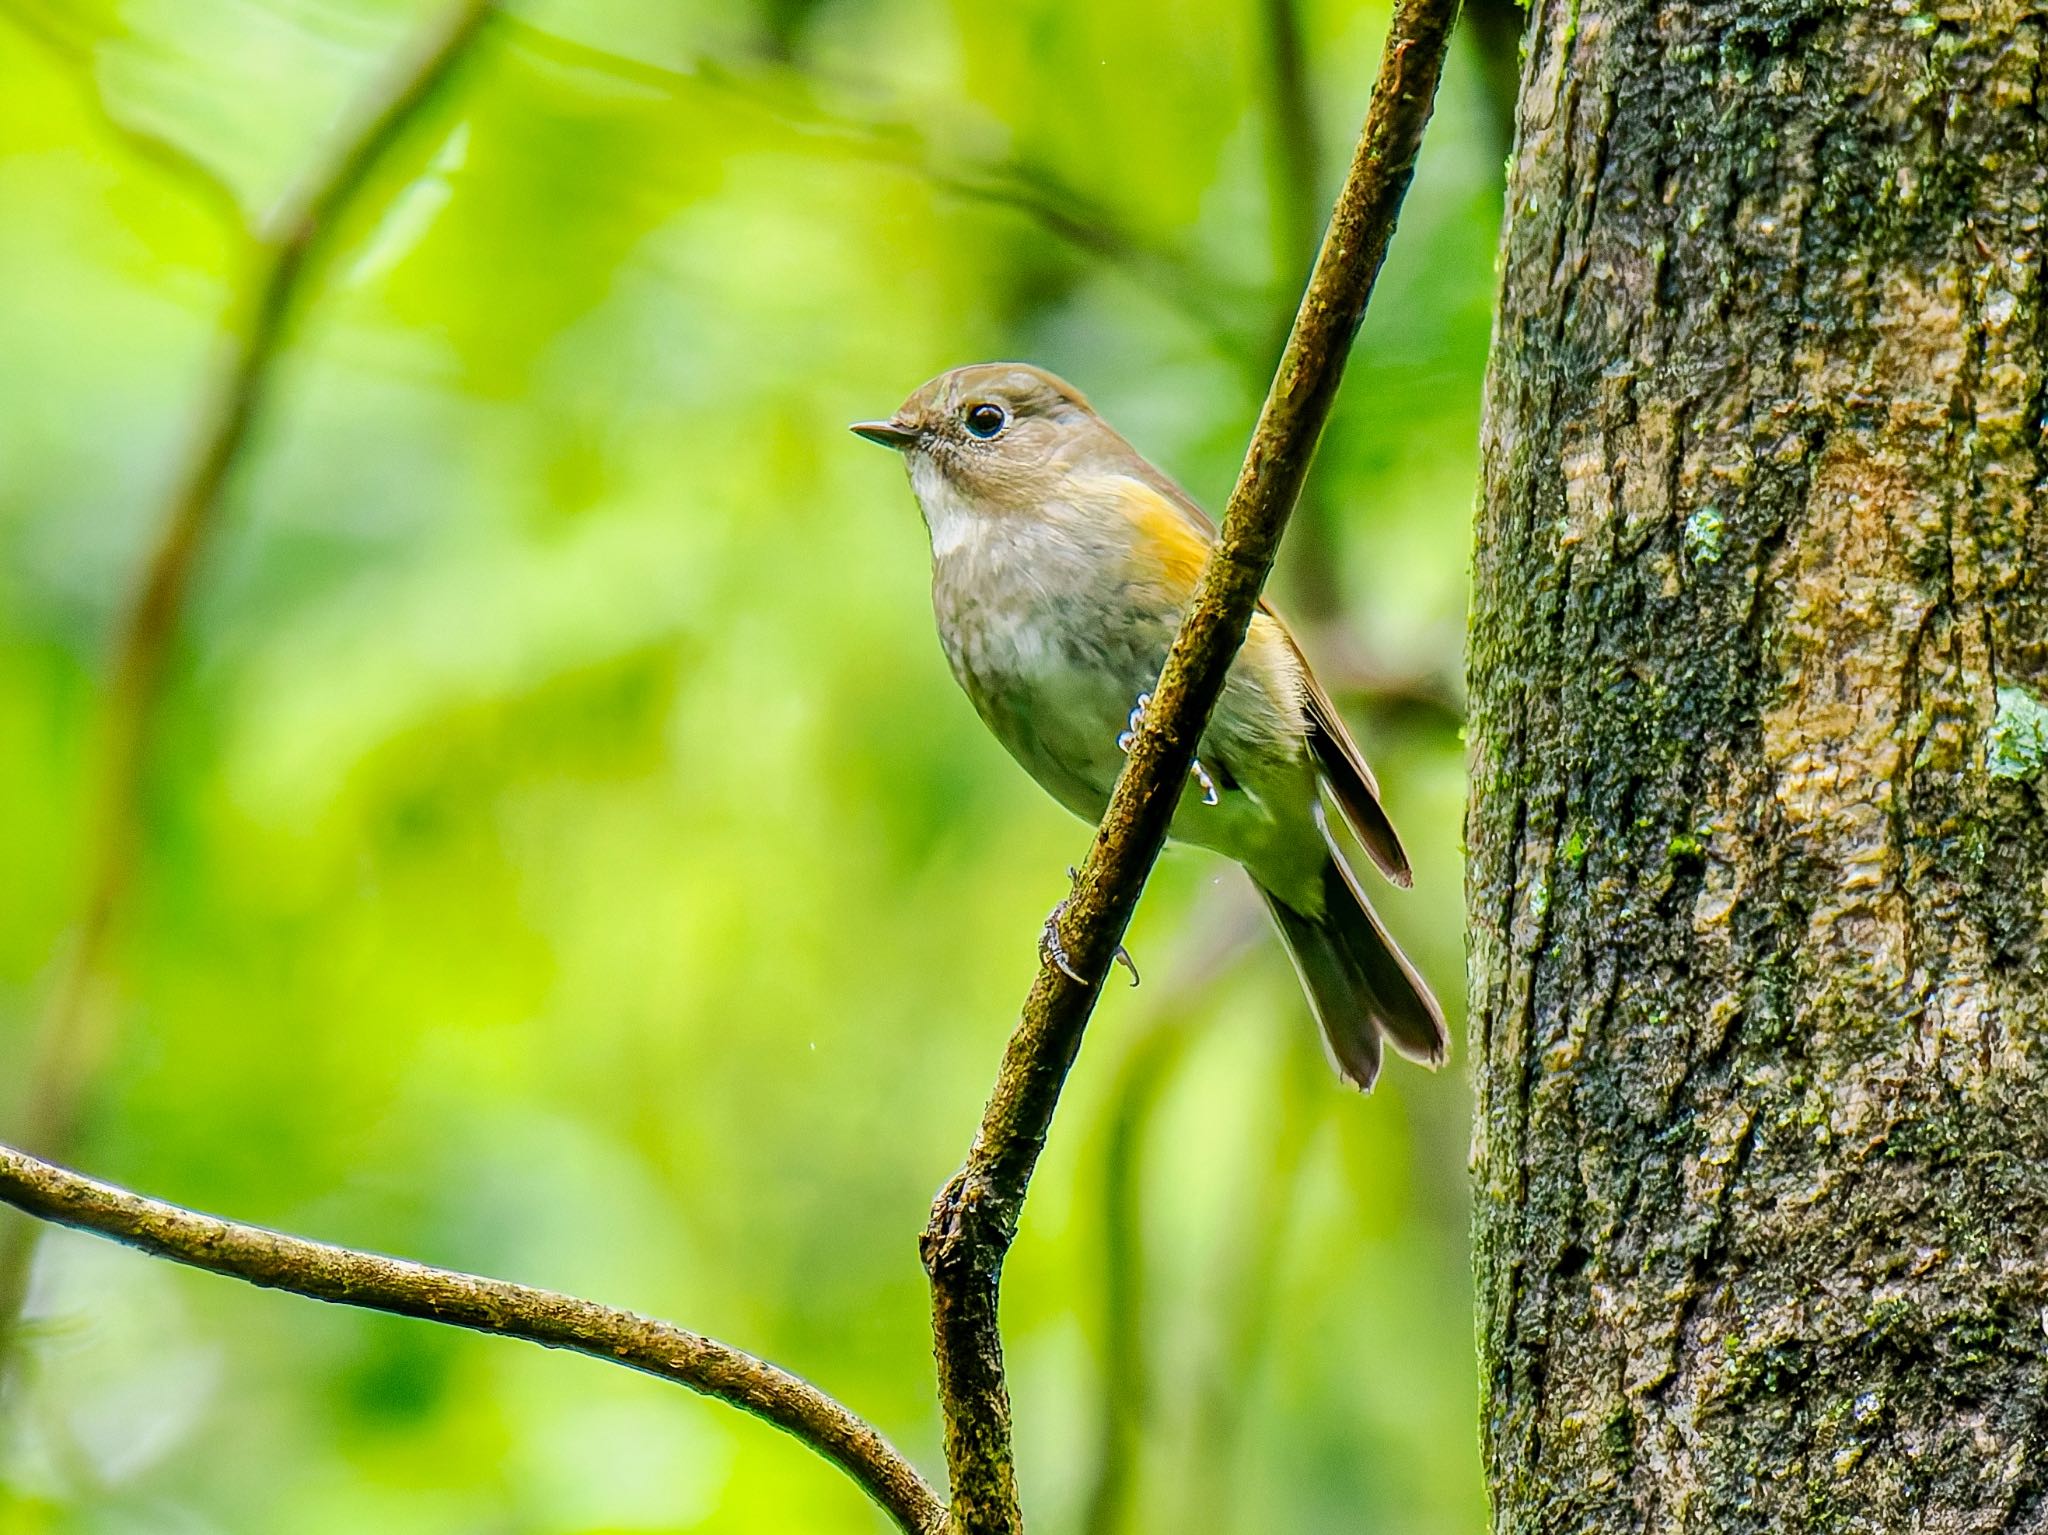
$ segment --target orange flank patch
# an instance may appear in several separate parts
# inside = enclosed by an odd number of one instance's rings
[[[1207,518],[1190,504],[1182,504],[1154,487],[1134,479],[1120,482],[1117,504],[1136,530],[1134,557],[1144,568],[1158,570],[1168,599],[1183,606],[1190,599],[1215,537]],[[1307,668],[1283,622],[1262,602],[1252,619],[1241,653],[1243,660],[1278,695],[1292,694],[1302,687]]]
[[[1128,478],[1119,485],[1118,507],[1136,529],[1136,557],[1147,569],[1156,569],[1176,601],[1185,601],[1192,593],[1214,539],[1206,526],[1167,496],[1140,481]]]
[[[1137,531],[1135,554],[1146,567],[1159,570],[1174,600],[1183,604],[1190,598],[1216,536],[1205,514],[1138,480],[1124,478],[1119,485],[1118,506]],[[1297,648],[1281,620],[1262,599],[1248,631],[1244,649],[1260,668],[1305,669]]]

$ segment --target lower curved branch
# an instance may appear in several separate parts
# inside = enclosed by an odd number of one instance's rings
[[[873,1427],[806,1381],[763,1360],[680,1327],[575,1297],[312,1241],[212,1217],[99,1182],[0,1145],[0,1201],[37,1218],[97,1234],[174,1262],[306,1297],[531,1341],[647,1372],[735,1406],[791,1434],[849,1474],[910,1535],[941,1535],[948,1524],[943,1503],[903,1456]]]

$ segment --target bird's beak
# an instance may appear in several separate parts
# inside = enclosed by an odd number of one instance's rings
[[[888,448],[903,450],[917,442],[919,435],[915,430],[892,420],[853,423],[850,427],[851,431],[862,438]]]

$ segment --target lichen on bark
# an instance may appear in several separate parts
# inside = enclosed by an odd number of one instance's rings
[[[2048,697],[2048,291],[2048,17],[2014,0],[1893,6],[1798,0],[1539,0],[1532,12],[1502,255],[1470,642],[1473,798],[1469,820],[1479,1292],[1487,1458],[1498,1530],[2048,1530],[2048,953],[2048,810],[2015,694]]]
[[[1995,777],[2029,780],[2039,776],[2048,765],[2048,707],[2023,687],[2002,687],[1997,690],[1997,708],[1986,750],[1986,769]]]

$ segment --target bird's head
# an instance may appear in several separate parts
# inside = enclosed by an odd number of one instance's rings
[[[1000,362],[956,368],[923,384],[889,419],[856,423],[850,429],[862,438],[901,451],[928,522],[936,534],[941,518],[998,516],[1031,512],[1061,498],[1062,484],[1072,475],[1110,468],[1133,450],[1097,415],[1077,389],[1049,372],[1023,363]]]

